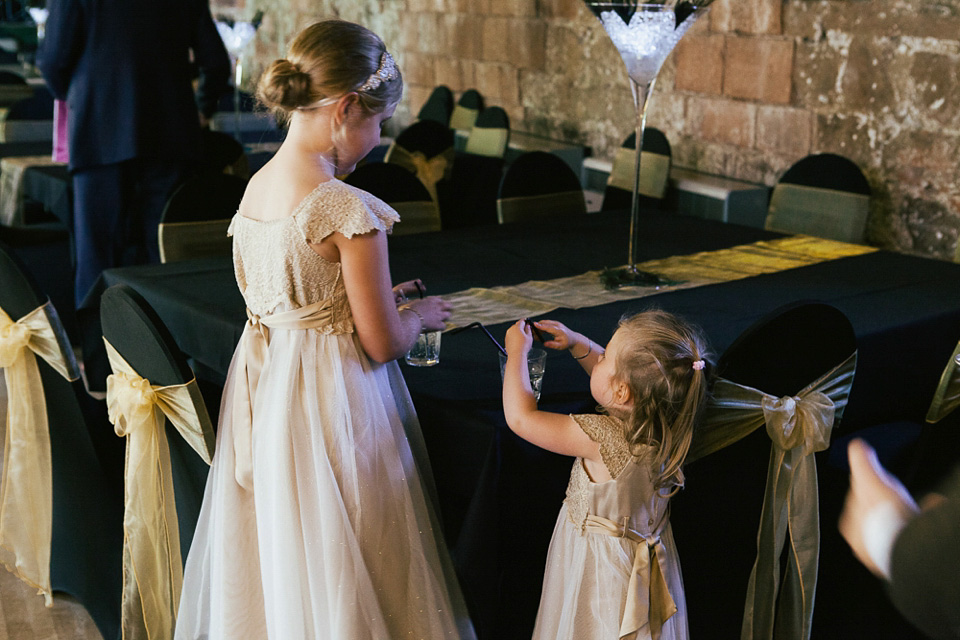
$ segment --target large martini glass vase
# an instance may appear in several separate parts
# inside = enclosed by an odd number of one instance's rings
[[[705,0],[695,5],[685,1],[675,4],[644,4],[623,0],[619,2],[585,2],[600,21],[624,62],[630,81],[636,112],[636,156],[632,198],[627,267],[614,273],[614,285],[656,285],[665,283],[656,275],[636,269],[638,263],[641,163],[646,113],[657,76],[666,58],[711,0]]]

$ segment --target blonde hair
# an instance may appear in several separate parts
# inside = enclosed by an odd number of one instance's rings
[[[271,110],[282,120],[286,120],[293,111],[313,104],[325,98],[334,98],[353,91],[357,92],[359,104],[369,113],[379,113],[400,100],[403,88],[403,81],[398,68],[396,77],[382,82],[376,87],[360,92],[360,88],[378,69],[387,47],[378,36],[363,26],[340,20],[328,20],[313,24],[300,32],[292,44],[286,58],[275,60],[265,71],[258,82],[257,97],[264,106]]]
[[[625,420],[625,437],[635,455],[645,445],[654,447],[651,463],[654,473],[654,487],[672,496],[685,483],[682,466],[689,451],[695,428],[706,405],[710,377],[713,370],[707,346],[699,331],[681,318],[662,310],[651,310],[621,319],[617,332],[621,337],[615,367],[615,381],[627,384],[633,401],[631,413]]]

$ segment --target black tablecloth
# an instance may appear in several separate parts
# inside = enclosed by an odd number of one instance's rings
[[[537,605],[547,546],[569,473],[571,459],[549,454],[518,439],[506,428],[502,417],[497,351],[478,330],[444,335],[439,367],[403,369],[422,424],[438,486],[445,528],[472,611],[484,637],[528,637]],[[654,306],[680,314],[701,325],[717,355],[751,324],[782,304],[809,299],[831,303],[849,316],[857,336],[860,355],[855,383],[839,434],[895,419],[922,421],[942,369],[960,334],[960,265],[887,252],[878,252],[771,274],[579,310],[561,309],[548,314],[605,344],[621,315]],[[397,237],[389,240],[393,281],[422,277],[431,293],[448,293],[475,286],[491,286],[564,276],[622,263],[626,255],[627,217],[621,214],[596,214],[561,225],[516,225]],[[210,260],[109,270],[104,275],[100,287],[123,282],[136,288],[156,309],[184,351],[203,366],[224,375],[246,318],[229,262]],[[648,215],[641,220],[640,261],[732,246],[778,235],[766,231],[678,216]],[[567,354],[552,352],[548,355],[541,407],[553,411],[590,411],[593,407],[585,374]],[[489,327],[494,336],[502,337],[508,324]],[[834,527],[825,516],[823,527]]]

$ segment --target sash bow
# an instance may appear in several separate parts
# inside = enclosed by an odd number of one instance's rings
[[[760,525],[757,537],[757,556],[748,583],[741,640],[779,638],[801,640],[809,639],[816,586],[820,543],[817,471],[813,453],[824,450],[829,446],[832,429],[843,413],[853,381],[857,358],[855,351],[843,362],[793,396],[777,398],[761,391],[721,378],[716,381],[704,422],[688,456],[690,461],[732,444],[764,424],[772,442]],[[790,539],[786,572],[780,589],[780,557],[788,535]]]
[[[451,169],[454,152],[452,148],[446,150],[434,156],[429,158],[421,151],[410,151],[401,146],[394,144],[390,151],[389,162],[400,165],[414,173],[427,189],[433,201],[437,203],[438,199],[436,183],[448,175]]]
[[[624,612],[619,633],[620,639],[637,631],[636,640],[658,640],[664,623],[677,612],[677,607],[669,591],[665,576],[666,570],[663,564],[666,551],[659,534],[652,535],[639,533],[629,527],[629,518],[624,518],[623,524],[595,515],[587,515],[584,531],[595,534],[625,538],[638,543],[629,580]]]
[[[105,338],[106,349],[113,373],[107,377],[107,400],[108,415],[117,435],[127,438],[124,485],[124,514],[123,585],[121,625],[124,638],[166,639],[173,636],[182,585],[182,560],[169,449],[164,425],[167,418],[196,452],[209,464],[212,456],[206,445],[205,431],[212,429],[205,411],[195,405],[191,391],[196,392],[196,379],[182,385],[156,386],[137,374]]]
[[[0,308],[0,367],[4,372],[8,402],[3,467],[0,482],[0,560],[8,569],[43,595],[47,608],[53,605],[49,573],[52,532],[52,466],[48,418],[44,389],[36,357],[38,355],[63,377],[71,382],[79,377],[78,367],[71,351],[62,347],[66,342],[58,339],[59,319],[49,301],[15,322]]]

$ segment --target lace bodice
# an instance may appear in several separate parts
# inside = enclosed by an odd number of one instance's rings
[[[228,233],[233,236],[233,256],[236,279],[247,306],[253,314],[260,315],[297,308],[323,300],[329,300],[333,311],[330,325],[320,330],[325,333],[348,333],[353,331],[352,319],[341,276],[340,263],[327,261],[310,248],[309,243],[317,243],[334,232],[339,232],[348,237],[377,229],[388,233],[399,217],[390,206],[368,193],[337,180],[331,180],[321,184],[303,200],[289,217],[270,221],[262,221],[236,214],[231,223]]]
[[[598,443],[601,458],[611,476],[611,480],[601,483],[591,482],[581,457],[575,460],[567,488],[565,502],[570,521],[582,529],[588,514],[598,515],[619,522],[628,514],[637,526],[643,528],[655,528],[663,521],[667,500],[662,498],[653,490],[651,474],[644,455],[636,456],[632,454],[624,433],[623,423],[619,419],[605,415],[582,414],[571,416],[591,439]]]

